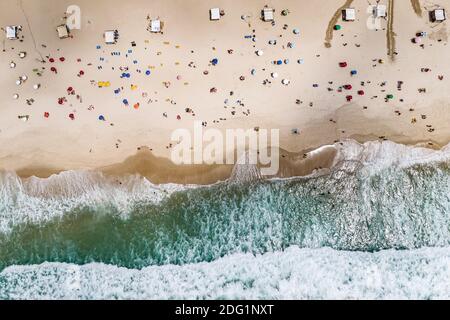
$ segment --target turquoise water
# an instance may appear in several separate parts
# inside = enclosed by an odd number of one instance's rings
[[[208,268],[210,262],[218,266],[221,261],[240,261],[237,257],[242,254],[250,265],[272,257],[275,264],[282,262],[285,252],[294,252],[296,256],[305,256],[304,249],[311,256],[316,249],[318,257],[309,259],[314,262],[324,254],[323,248],[329,248],[328,254],[374,263],[377,269],[384,268],[371,261],[387,248],[395,258],[395,252],[413,252],[422,248],[443,247],[448,260],[450,253],[447,249],[450,244],[450,160],[428,161],[407,165],[393,164],[378,166],[347,160],[338,165],[330,172],[310,178],[244,182],[225,182],[206,187],[178,188],[173,191],[162,191],[154,186],[142,185],[142,177],[132,183],[140,186],[111,186],[110,182],[100,181],[80,191],[66,190],[62,194],[41,196],[36,194],[36,186],[22,186],[9,175],[3,175],[3,200],[0,209],[4,229],[0,234],[0,292],[0,298],[18,298],[12,293],[20,287],[24,298],[34,285],[19,280],[28,277],[54,276],[50,292],[36,291],[31,297],[50,296],[62,288],[55,282],[71,265],[86,283],[90,280],[104,281],[102,274],[107,266],[123,267],[130,272],[148,273],[149,268],[163,268],[151,272],[168,272],[176,283],[184,273],[178,269],[176,277],[172,268]],[[269,288],[261,288],[256,298],[280,297]],[[144,295],[127,291],[127,297],[158,297],[157,293]],[[32,208],[38,213],[39,219],[30,219],[26,213]],[[228,296],[201,295],[197,292],[189,297],[199,298]],[[152,188],[153,196],[137,197]],[[175,295],[160,292],[160,297],[170,298]],[[38,187],[39,192],[57,189]],[[361,266],[355,266],[355,273],[365,269]],[[236,281],[240,284],[239,274],[232,274]],[[237,297],[246,297],[241,288]],[[92,263],[101,267],[89,269]],[[95,296],[75,296],[79,298],[91,298]],[[263,296],[266,289],[272,293]],[[102,298],[115,298],[103,294]],[[36,266],[46,261],[46,266]],[[88,269],[78,269],[84,264]],[[21,265],[28,269],[17,269]]]

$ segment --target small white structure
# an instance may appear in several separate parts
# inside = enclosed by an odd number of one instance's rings
[[[210,10],[210,20],[220,20],[220,8],[213,8],[211,9]]]
[[[346,21],[355,21],[356,17],[356,10],[353,8],[346,8],[346,9],[342,11],[343,16],[343,20]]]
[[[58,35],[58,36],[60,39],[64,39],[69,37],[69,32],[67,27],[64,23],[64,25],[61,25],[56,28]]]
[[[378,4],[373,7],[373,14],[375,18],[382,18],[386,17],[387,13],[387,9],[385,5],[382,5]]]
[[[115,44],[117,41],[116,36],[116,32],[113,30],[108,30],[104,32],[104,39],[106,44]]]
[[[151,20],[150,27],[150,32],[155,33],[157,33],[161,32],[161,21],[158,19],[154,19],[156,20]]]
[[[263,20],[267,22],[268,21],[273,21],[274,19],[274,9],[270,8],[264,8],[262,11],[262,16]]]
[[[6,26],[6,38],[10,40],[16,40],[18,39],[18,35],[19,31],[23,28],[20,26]]]
[[[430,12],[430,14],[431,20],[434,22],[441,22],[446,20],[446,16],[445,9],[437,9]]]

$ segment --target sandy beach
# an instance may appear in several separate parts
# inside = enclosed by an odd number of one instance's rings
[[[382,140],[439,148],[450,142],[450,114],[448,22],[430,23],[428,11],[442,7],[450,11],[449,1],[380,1],[388,7],[388,19],[382,19],[379,31],[367,27],[371,16],[368,6],[377,2],[364,0],[276,1],[162,1],[109,1],[5,0],[0,3],[0,26],[22,25],[18,40],[7,40],[2,30],[0,61],[0,109],[0,169],[17,171],[23,177],[36,176],[45,177],[63,170],[80,169],[98,169],[110,174],[140,173],[153,182],[210,183],[228,178],[234,167],[229,165],[176,165],[170,162],[171,134],[177,128],[192,129],[195,121],[203,121],[205,126],[223,130],[233,128],[254,128],[279,129],[282,152],[279,176],[306,175],[315,169],[330,167],[335,153],[331,147],[308,157],[308,151],[346,139],[361,141]],[[58,39],[56,26],[66,23],[64,17],[67,7],[74,4],[81,8],[81,30],[71,30],[71,38]],[[265,5],[275,9],[274,24],[260,20],[260,12]],[[119,38],[116,44],[106,45],[102,36],[105,30],[118,30]],[[159,17],[163,23],[163,33],[150,33],[147,29],[150,20]],[[342,21],[341,7],[356,8],[356,21]],[[219,21],[209,21],[209,8],[218,7],[225,13]],[[412,41],[418,32],[427,32],[416,42]],[[20,86],[15,83],[24,74],[27,78]],[[109,82],[109,86],[100,88],[99,82]],[[282,84],[282,79],[290,79],[289,85]],[[20,59],[19,52],[26,52],[26,57]],[[257,50],[265,52],[258,57]]]

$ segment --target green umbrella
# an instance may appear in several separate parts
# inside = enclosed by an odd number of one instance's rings
[[[334,28],[336,30],[341,30],[341,26],[339,25],[335,25]]]
[[[394,97],[394,95],[392,94],[388,94],[387,97],[389,99],[393,99]]]

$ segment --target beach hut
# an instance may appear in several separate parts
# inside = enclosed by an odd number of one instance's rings
[[[69,31],[66,25],[64,24],[57,27],[56,30],[60,39],[64,39],[69,37]]]
[[[23,28],[20,26],[6,26],[5,33],[6,31],[6,38],[10,40],[16,40],[18,39],[18,35],[19,31]]]
[[[382,5],[378,4],[373,7],[373,14],[375,18],[382,18],[386,17],[387,13],[387,10],[385,5]]]
[[[220,8],[213,8],[211,9],[210,10],[210,20],[220,20]]]
[[[432,22],[441,22],[446,20],[446,16],[445,9],[436,9],[430,12],[430,17]]]
[[[150,27],[150,32],[155,33],[157,33],[161,32],[161,21],[158,19],[154,19],[156,20],[151,20]]]
[[[104,40],[106,44],[115,44],[117,41],[116,31],[112,30],[108,30],[104,32]]]
[[[356,17],[356,12],[354,8],[347,8],[342,11],[343,20],[346,21],[355,21]]]
[[[273,21],[274,19],[274,9],[270,8],[264,8],[262,11],[262,17],[263,21],[269,22],[267,21]]]

